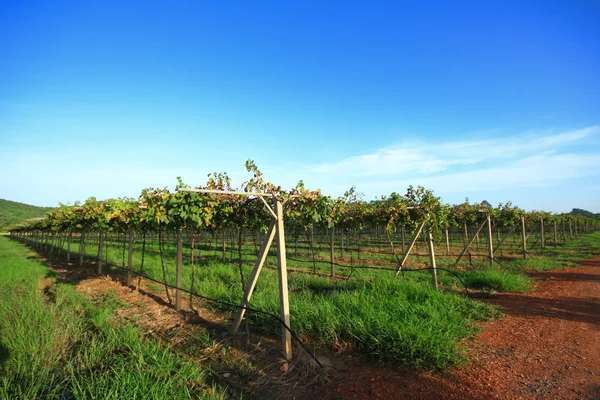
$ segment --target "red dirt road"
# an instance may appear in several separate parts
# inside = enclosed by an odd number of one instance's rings
[[[359,365],[338,368],[333,385],[324,389],[326,398],[333,399],[521,399],[600,399],[600,256],[584,262],[578,267],[534,274],[539,286],[531,294],[497,294],[489,301],[503,308],[508,316],[483,325],[483,332],[466,343],[473,360],[468,367],[454,369],[446,373],[418,373],[386,367]]]

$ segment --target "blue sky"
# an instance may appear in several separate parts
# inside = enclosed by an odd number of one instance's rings
[[[524,208],[563,212],[579,206],[600,213],[600,4],[596,1],[544,2],[211,2],[61,2],[4,1],[0,5],[0,155],[4,173],[0,174],[0,198],[40,205],[53,205],[96,197],[137,196],[143,187],[174,187],[176,175],[193,185],[203,184],[211,171],[228,171],[236,185],[249,178],[243,167],[246,159],[253,158],[268,180],[289,188],[299,181],[337,196],[353,185],[369,199],[395,191],[403,193],[409,184],[426,186],[448,203],[487,200],[494,204],[510,201]]]

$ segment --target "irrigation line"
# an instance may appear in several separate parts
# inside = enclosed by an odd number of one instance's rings
[[[466,285],[459,275],[449,269],[436,267],[437,268],[429,267],[423,267],[425,268],[411,269],[402,269],[406,272],[416,272],[430,270],[439,270],[447,272],[456,277],[463,287],[467,296],[467,297],[471,298],[471,295]]]
[[[270,316],[276,320],[290,333],[292,337],[302,348],[317,364],[320,368],[324,368],[324,366],[318,359],[314,353],[303,343],[295,332],[278,316],[272,313],[246,306],[242,306],[224,301],[208,297],[184,288],[179,288],[181,291],[190,295],[198,297],[211,302],[227,306],[232,308],[243,309],[247,311]],[[131,272],[136,275],[147,279],[158,284],[163,284],[172,289],[177,289],[177,287],[167,283],[159,281],[144,274],[132,270]],[[106,263],[106,267],[110,268],[110,266],[119,270],[128,271],[128,268],[124,268],[111,263]]]
[[[278,316],[272,313],[246,306],[242,306],[213,298],[188,290],[184,288],[178,288],[183,292],[206,300],[215,303],[235,308],[266,315],[276,319],[291,335],[300,345],[315,361],[321,368],[324,368],[323,364],[316,357],[305,345],[291,328]],[[159,281],[144,274],[138,274],[137,272],[133,271],[131,272],[135,274],[159,284],[163,284],[172,289],[177,289],[177,287],[167,283]],[[112,266],[118,269],[127,271],[127,269],[109,263],[107,266]]]
[[[324,260],[317,260],[317,262],[324,263],[328,265],[332,264],[336,266],[344,268],[357,269],[366,269],[381,270],[394,271],[394,269],[393,268],[389,268],[374,266],[353,266],[344,264],[336,263],[337,262],[331,263],[330,261]],[[287,261],[291,261],[303,263],[312,263],[312,260],[301,260],[293,258],[287,257]]]
[[[347,268],[358,269],[370,269],[377,270],[394,271],[394,268],[377,267],[361,266],[351,266],[335,263],[333,263],[334,265]],[[460,277],[460,276],[453,271],[445,268],[436,267],[435,269],[443,271],[447,272],[457,278],[463,287],[466,293],[467,297],[471,297],[466,284],[464,282]],[[433,267],[426,267],[422,268],[414,269],[408,269],[404,268],[401,270],[408,272],[414,272],[430,270],[434,269]],[[304,260],[296,260],[288,258],[288,260],[293,261],[300,261],[304,262]],[[306,262],[311,262],[310,260]]]

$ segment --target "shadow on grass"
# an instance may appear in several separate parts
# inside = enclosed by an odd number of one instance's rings
[[[0,369],[2,369],[2,368],[8,359],[10,355],[10,353],[9,349],[5,344],[0,341]]]

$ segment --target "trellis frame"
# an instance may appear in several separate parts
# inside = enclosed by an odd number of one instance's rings
[[[247,192],[219,190],[180,188],[176,190],[183,192],[208,193],[226,195],[253,196],[260,198],[263,203],[273,217],[264,240],[261,247],[237,313],[234,320],[233,333],[236,334],[240,326],[261,271],[273,242],[276,238],[278,270],[278,275],[280,298],[280,319],[283,324],[281,328],[282,340],[282,349],[286,360],[290,361],[292,358],[291,334],[289,330],[290,321],[286,250],[284,226],[284,211],[283,206],[286,201],[273,194],[267,193]],[[270,198],[274,200],[274,211],[264,198]]]

